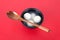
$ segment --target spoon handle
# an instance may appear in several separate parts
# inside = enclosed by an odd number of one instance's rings
[[[48,28],[43,26],[39,26],[38,28],[47,32],[50,32],[50,28],[49,30]]]
[[[32,23],[20,17],[18,20],[23,21],[29,23],[30,23],[34,26],[38,27],[38,28],[47,32],[51,31],[47,28],[39,25],[38,25],[34,23]]]

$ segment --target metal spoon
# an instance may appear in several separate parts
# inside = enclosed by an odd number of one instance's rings
[[[32,23],[20,17],[17,13],[13,11],[9,11],[8,13],[7,11],[7,16],[12,19],[17,20],[18,20],[30,23],[31,24],[34,26],[38,27],[38,28],[47,32],[51,31],[47,28],[39,25],[38,25],[34,23]]]

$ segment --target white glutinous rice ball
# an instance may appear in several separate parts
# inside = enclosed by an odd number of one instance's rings
[[[30,24],[35,22],[31,20],[28,21],[31,22],[31,23],[27,23],[28,26],[32,26],[34,25]]]
[[[24,16],[25,19],[27,20],[31,19],[31,14],[29,13],[25,13]]]
[[[37,23],[41,21],[41,17],[39,16],[35,16],[33,19],[34,22]]]
[[[35,13],[31,13],[31,17],[32,19],[37,15]]]

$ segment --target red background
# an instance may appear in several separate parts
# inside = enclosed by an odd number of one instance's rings
[[[60,0],[0,0],[0,40],[60,40]],[[22,12],[22,11],[27,8],[31,8],[30,7],[36,8],[42,11],[42,12],[44,16],[44,20],[42,24],[44,26],[49,28],[50,30],[51,28],[51,32],[47,33],[41,30],[36,28],[37,29],[31,29],[24,26],[21,22],[9,19],[6,14],[7,11],[11,10],[12,11],[16,11],[20,16]]]

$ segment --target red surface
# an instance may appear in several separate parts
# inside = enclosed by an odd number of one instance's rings
[[[0,0],[0,40],[60,40],[60,0]],[[51,29],[51,32],[47,33],[41,30],[36,28],[37,29],[30,29],[25,27],[21,22],[9,19],[6,14],[6,12],[10,10],[15,11],[20,15],[21,15],[22,11],[27,8],[31,8],[29,7],[33,7],[38,9],[41,10],[44,16],[44,20],[42,24],[42,25]]]

